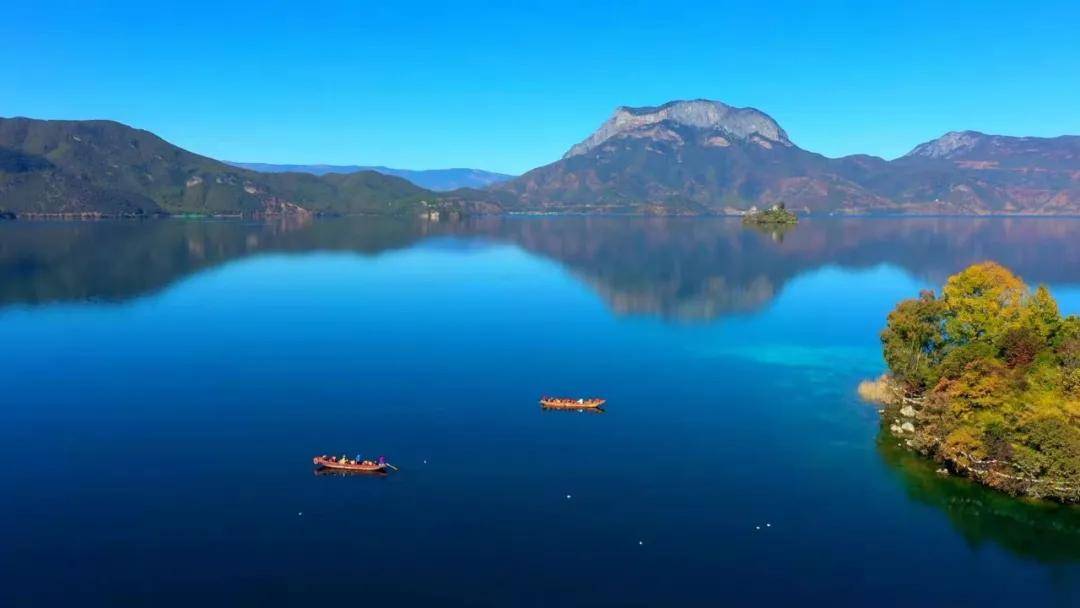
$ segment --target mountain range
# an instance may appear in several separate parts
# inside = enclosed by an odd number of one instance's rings
[[[732,107],[717,101],[689,99],[652,107],[620,107],[599,129],[569,149],[561,159],[515,178],[467,169],[409,173],[427,188],[400,177],[359,167],[230,164],[188,152],[147,132],[109,121],[47,121],[24,118],[0,119],[0,214],[20,216],[51,215],[244,214],[399,214],[529,212],[563,212],[686,215],[739,214],[752,207],[782,202],[802,213],[1015,214],[1080,215],[1080,137],[1014,137],[959,130],[916,146],[911,152],[893,161],[862,154],[833,159],[798,147],[774,119],[757,109]],[[438,192],[464,183],[473,186]]]
[[[1080,137],[1035,138],[988,135],[972,131],[953,132],[915,147],[909,154],[891,161],[865,154],[832,159],[797,147],[774,119],[754,108],[735,108],[714,100],[675,101],[658,107],[620,108],[594,133],[569,149],[562,159],[494,187],[514,194],[511,199],[520,209],[587,212],[592,211],[673,214],[706,214],[737,213],[751,206],[769,205],[782,201],[792,208],[808,212],[978,214],[1080,214]]]
[[[296,172],[323,175],[331,173],[347,174],[362,171],[374,171],[379,173],[403,178],[420,187],[439,192],[451,191],[463,188],[483,188],[493,184],[509,180],[516,176],[475,169],[461,168],[418,170],[399,169],[381,166],[339,165],[316,164],[312,165],[255,163],[225,161],[230,165],[255,171],[267,173]]]

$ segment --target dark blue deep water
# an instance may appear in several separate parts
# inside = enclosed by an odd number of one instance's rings
[[[424,224],[365,219],[272,223],[181,221],[0,224],[0,605],[669,606],[766,605],[904,606],[1080,605],[1080,510],[1009,499],[961,480],[939,478],[933,467],[880,438],[877,411],[856,399],[856,383],[883,371],[877,335],[891,306],[974,262],[995,258],[1034,283],[1048,283],[1066,313],[1080,313],[1080,221],[1059,219],[811,219],[782,236],[745,229],[734,219],[531,218]],[[386,478],[315,476],[312,455],[386,455],[401,471]],[[544,412],[536,404],[542,394],[597,395],[609,399],[606,413]]]

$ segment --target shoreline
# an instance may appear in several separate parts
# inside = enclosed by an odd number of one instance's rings
[[[140,220],[167,219],[230,219],[249,220],[305,217],[320,218],[367,217],[412,218],[413,214],[297,212],[289,213],[169,213],[160,212],[148,213],[113,214],[97,212],[75,212],[53,213],[31,212],[25,213],[0,211],[0,221],[57,221]],[[806,213],[799,215],[799,219],[912,219],[916,218],[945,219],[1011,219],[1015,218],[1080,220],[1080,214],[999,213],[991,214],[937,214],[915,213]],[[692,219],[745,218],[747,213],[671,214],[660,214],[633,212],[531,211],[505,211],[500,213],[478,213],[466,214],[461,217],[619,217],[635,218]],[[794,223],[758,223],[763,226],[794,226]],[[417,219],[432,221],[425,213],[415,215]]]
[[[856,391],[865,402],[881,405],[879,412],[880,434],[897,441],[897,446],[943,467],[937,473],[965,479],[984,487],[1018,499],[1042,501],[1058,504],[1080,506],[1080,486],[1073,486],[1055,479],[1024,476],[1019,464],[1010,460],[996,459],[979,459],[961,450],[950,451],[942,438],[933,436],[926,429],[925,396],[913,397],[905,395],[902,389],[887,374],[876,379],[861,381]]]

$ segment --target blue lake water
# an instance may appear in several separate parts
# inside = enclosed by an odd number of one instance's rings
[[[892,305],[973,262],[996,258],[1032,283],[1047,282],[1066,313],[1080,313],[1080,221],[1073,219],[811,219],[786,234],[760,233],[725,219],[522,217],[438,225],[355,218],[287,223],[192,221],[0,224],[0,604],[5,605],[391,605],[768,605],[798,601],[838,605],[1080,605],[1080,510],[1018,501],[933,472],[935,468],[880,438],[876,408],[856,399],[855,385],[884,371],[877,336]],[[314,475],[312,455],[385,455],[402,470],[385,478]],[[536,399],[544,394],[601,395],[610,402],[603,414],[541,411]]]

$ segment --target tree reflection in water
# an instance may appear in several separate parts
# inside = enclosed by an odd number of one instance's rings
[[[1068,563],[1080,561],[1080,507],[1062,505],[1049,502],[1017,499],[958,477],[938,474],[935,463],[897,445],[894,438],[884,431],[878,435],[877,449],[882,459],[901,481],[908,496],[917,501],[942,510],[953,525],[974,548],[993,543],[1015,554],[1046,563]]]

